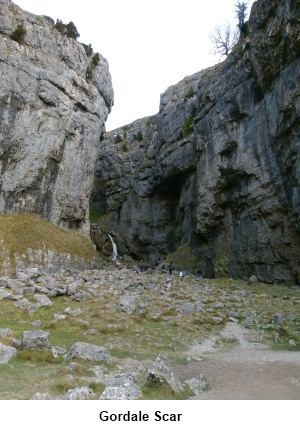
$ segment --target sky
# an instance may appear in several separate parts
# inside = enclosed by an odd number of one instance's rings
[[[167,88],[187,76],[219,62],[219,58],[214,55],[210,35],[217,26],[234,22],[234,6],[237,0],[70,0],[14,0],[21,8],[36,14],[47,15],[65,22],[73,21],[80,34],[79,41],[92,44],[94,51],[98,51],[108,60],[115,94],[115,104],[105,126],[110,130],[129,123],[139,118],[158,113],[160,96]],[[253,0],[249,0],[247,4],[252,5]]]

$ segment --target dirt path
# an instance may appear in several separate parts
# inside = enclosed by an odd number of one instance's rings
[[[206,376],[211,386],[211,390],[196,398],[199,399],[247,399],[252,400],[257,399],[300,399],[300,352],[279,351],[281,352],[254,350],[250,351],[240,350],[242,351],[219,352],[210,354],[201,362],[196,363],[190,368],[189,373],[191,376],[191,370],[195,375],[201,373]]]
[[[249,341],[253,337],[253,333],[237,324],[227,324],[220,337],[233,336],[237,342],[236,347],[227,351],[221,351],[218,347],[217,339],[211,339],[201,344],[192,345],[188,355],[194,358],[188,366],[180,366],[179,372],[184,379],[196,376],[200,374],[205,375],[210,385],[210,389],[196,399],[232,399],[236,400],[243,399],[255,400],[264,399],[300,399],[300,352],[284,351],[277,351],[266,349],[266,346],[259,343]]]

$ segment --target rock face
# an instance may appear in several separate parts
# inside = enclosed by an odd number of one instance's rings
[[[98,158],[92,204],[92,208],[98,212],[100,229],[114,234],[119,250],[155,262],[182,246],[190,247],[198,262],[198,269],[204,276],[227,276],[247,278],[254,274],[260,280],[271,282],[300,282],[300,183],[300,67],[299,2],[291,0],[260,0],[254,3],[249,20],[237,45],[225,62],[186,78],[168,89],[161,97],[160,109],[158,115],[140,120],[105,135]]]
[[[89,234],[89,198],[92,187],[94,166],[98,149],[100,136],[104,129],[104,124],[113,103],[113,94],[107,61],[101,56],[87,55],[83,45],[62,34],[54,28],[54,23],[50,18],[38,16],[25,12],[8,0],[0,0],[0,169],[1,173],[0,188],[0,211],[34,212],[61,226],[78,230],[87,235]],[[26,31],[24,42],[15,42],[11,37],[20,24]]]

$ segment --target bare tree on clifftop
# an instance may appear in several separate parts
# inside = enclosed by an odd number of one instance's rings
[[[223,57],[227,57],[237,42],[239,37],[238,31],[234,31],[229,24],[222,27],[217,27],[214,31],[210,36],[212,43],[214,47],[214,55],[218,55],[222,58]]]

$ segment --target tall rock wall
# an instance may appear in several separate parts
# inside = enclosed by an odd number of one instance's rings
[[[92,55],[88,56],[80,43],[62,34],[54,28],[54,23],[50,18],[38,16],[25,12],[8,0],[0,0],[0,211],[33,212],[38,213],[50,221],[64,227],[73,228],[87,235],[89,234],[89,199],[93,183],[93,173],[101,134],[104,129],[104,124],[113,103],[113,93],[107,61],[100,55],[97,61]],[[23,42],[13,41],[11,36],[20,24],[25,28],[26,34]]]
[[[188,245],[197,259],[199,268],[205,276],[230,276],[244,278],[254,274],[261,280],[269,282],[300,282],[300,59],[300,6],[297,0],[260,0],[254,3],[249,20],[238,44],[225,62],[189,77],[169,88],[161,97],[160,109],[158,115],[140,120],[105,135],[97,164],[92,206],[98,213],[98,221],[101,228],[114,234],[124,252],[153,261],[163,257],[184,245]]]

